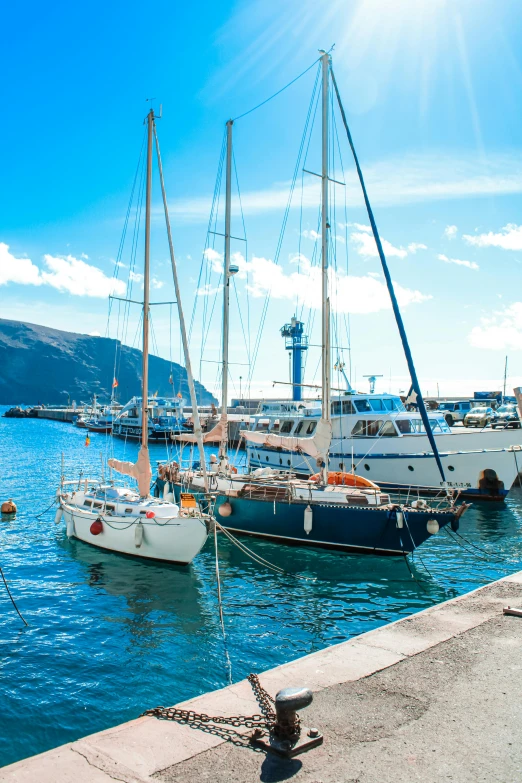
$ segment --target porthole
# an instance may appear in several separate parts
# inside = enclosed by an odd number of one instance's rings
[[[267,463],[269,461],[269,457],[267,454],[266,459]]]
[[[291,462],[289,458],[287,461],[287,465],[290,466],[291,464]]]
[[[259,461],[260,459],[260,455],[258,452],[257,457]]]
[[[339,470],[344,470],[344,464],[345,463],[341,462],[339,464]]]
[[[365,470],[369,471],[370,470],[370,466],[366,463],[364,465]]]
[[[282,464],[282,458],[279,458],[279,462],[281,466]]]
[[[414,467],[410,465],[408,466],[408,470],[413,472],[414,471]]]
[[[352,472],[355,472],[357,467],[355,463],[352,463]]]
[[[448,466],[448,470],[453,472],[455,470],[454,466],[450,466],[452,465]]]

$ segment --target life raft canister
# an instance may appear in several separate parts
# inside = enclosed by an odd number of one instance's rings
[[[328,474],[328,485],[340,485],[359,488],[368,488],[379,489],[379,486],[367,478],[352,473],[344,472],[338,472],[330,471]],[[310,481],[319,482],[321,478],[321,474],[315,474],[310,477]]]

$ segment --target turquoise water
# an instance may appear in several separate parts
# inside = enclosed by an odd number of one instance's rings
[[[6,764],[133,718],[158,703],[167,705],[228,684],[224,649],[217,608],[213,545],[210,541],[190,568],[155,564],[106,553],[66,537],[63,526],[54,524],[54,508],[37,518],[51,503],[59,481],[61,452],[67,467],[99,472],[100,456],[111,443],[118,458],[134,458],[138,447],[92,433],[90,448],[84,448],[85,431],[56,421],[0,419],[0,501],[12,497],[18,505],[17,518],[0,520],[0,564],[29,627],[24,629],[0,582],[0,764]],[[522,568],[522,491],[514,490],[505,505],[477,504],[463,517],[461,533],[487,554],[464,548],[442,533],[427,542],[414,557],[411,576],[404,560],[346,555],[286,547],[248,540],[250,546],[270,561],[290,571],[316,577],[316,581],[303,581],[262,569],[226,541],[219,541],[227,646],[235,680],[333,644],[462,593]],[[153,459],[165,458],[165,447],[152,446]]]

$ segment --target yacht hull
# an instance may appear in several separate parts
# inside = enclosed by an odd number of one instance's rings
[[[236,492],[231,496],[220,491],[216,501],[215,516],[219,523],[234,534],[253,536],[292,545],[302,545],[354,553],[397,556],[412,552],[430,537],[427,526],[429,520],[436,520],[441,529],[448,524],[458,530],[458,521],[454,512],[433,510],[404,512],[404,523],[402,528],[398,527],[396,511],[387,508],[357,507],[327,503],[314,503],[312,507],[312,530],[307,534],[304,528],[305,512],[309,502],[266,500],[234,496]],[[231,512],[228,516],[221,515],[220,508],[224,502],[230,504]],[[179,498],[180,486],[175,484],[175,493]]]
[[[172,563],[186,565],[190,563],[202,549],[207,539],[207,527],[201,519],[195,516],[179,517],[157,523],[153,520],[143,519],[134,520],[127,518],[114,516],[109,519],[105,516],[78,509],[73,505],[62,502],[61,506],[66,526],[67,535],[105,550],[152,560],[160,560]],[[91,525],[99,518],[102,522],[102,531],[97,536],[91,532]],[[141,524],[142,530],[137,533],[136,529]]]

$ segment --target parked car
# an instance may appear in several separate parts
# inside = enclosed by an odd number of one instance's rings
[[[447,401],[439,403],[438,410],[442,412],[448,425],[451,426],[457,421],[463,421],[466,415],[472,407],[470,401]]]
[[[466,427],[480,427],[482,428],[486,426],[496,419],[497,415],[495,411],[490,407],[482,406],[478,406],[471,409],[466,415],[463,421],[463,425]]]
[[[500,405],[496,412],[496,417],[491,423],[492,428],[500,427],[507,428],[507,427],[520,428],[521,424],[517,406],[510,404]]]

